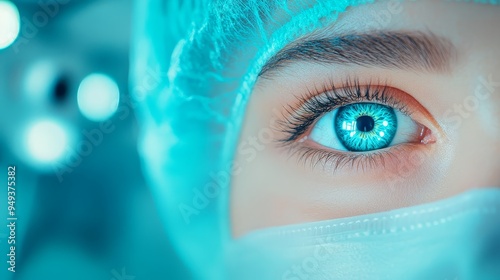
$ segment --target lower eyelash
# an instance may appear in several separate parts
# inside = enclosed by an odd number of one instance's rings
[[[331,170],[332,172],[346,168],[359,172],[363,172],[377,168],[382,169],[386,169],[388,161],[392,165],[396,165],[402,161],[398,155],[405,150],[409,148],[415,148],[417,144],[406,144],[406,146],[400,145],[373,152],[359,153],[340,153],[332,151],[328,151],[312,147],[295,145],[289,147],[289,152],[291,157],[296,156],[299,162],[305,165],[308,165],[312,168],[316,168],[319,164],[325,169]]]

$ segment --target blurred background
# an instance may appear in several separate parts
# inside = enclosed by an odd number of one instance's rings
[[[137,149],[138,125],[134,112],[135,104],[129,96],[128,87],[130,34],[132,25],[132,0],[24,0],[12,1],[0,0],[0,160],[4,186],[0,192],[0,217],[4,224],[0,233],[1,264],[0,279],[106,279],[110,280],[155,279],[189,279],[187,271],[175,256],[159,218],[150,192],[143,177]],[[7,169],[9,165],[16,165],[16,273],[8,271],[9,250],[8,237]]]

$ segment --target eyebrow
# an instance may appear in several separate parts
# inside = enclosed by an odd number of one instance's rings
[[[365,34],[350,34],[328,38],[302,41],[280,51],[265,64],[258,76],[265,76],[276,70],[287,66],[294,62],[311,62],[333,64],[357,65],[367,67],[395,68],[405,70],[413,70],[444,73],[450,71],[457,52],[455,46],[447,39],[428,32],[415,31],[411,32],[395,32],[381,32]]]

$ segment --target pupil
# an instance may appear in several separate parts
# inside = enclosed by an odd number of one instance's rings
[[[374,119],[372,117],[368,116],[361,116],[356,120],[356,124],[357,128],[359,131],[368,132],[372,130],[373,130],[375,123]]]

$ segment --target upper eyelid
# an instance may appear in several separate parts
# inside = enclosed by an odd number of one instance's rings
[[[300,104],[298,108],[291,108],[287,109],[288,115],[285,119],[285,121],[281,123],[282,131],[286,132],[289,136],[279,141],[285,143],[296,140],[308,130],[311,126],[321,115],[346,104],[340,104],[343,99],[346,103],[363,102],[363,101],[376,102],[380,101],[382,104],[397,107],[398,110],[411,117],[411,111],[405,103],[400,100],[395,99],[389,91],[398,90],[388,85],[373,85],[369,84],[365,85],[361,85],[357,80],[352,81],[348,79],[342,83],[342,87],[336,87],[332,84],[328,91],[326,86],[322,91],[317,89],[318,93],[309,92],[309,95],[297,97]],[[307,112],[314,112],[314,116],[310,116],[305,120],[304,115],[295,111],[300,108],[304,109]],[[330,108],[322,107],[319,103],[323,104],[328,103],[335,105]],[[360,100],[353,100],[358,98]]]
[[[350,34],[324,39],[306,40],[291,46],[280,51],[267,62],[258,76],[267,77],[273,72],[293,62],[304,61],[332,64],[353,64],[367,67],[372,66],[387,68],[407,69],[422,71],[444,73],[449,72],[453,63],[457,58],[458,49],[447,39],[436,35],[431,32],[412,31],[408,32],[400,31],[388,31],[363,34]]]
[[[299,98],[300,104],[307,105],[311,103],[317,102],[318,99],[325,98],[329,99],[333,98],[337,100],[342,100],[346,101],[345,104],[338,104],[334,107],[340,107],[346,104],[351,104],[356,98],[360,102],[376,102],[380,101],[387,104],[392,105],[396,103],[401,104],[396,100],[394,100],[394,96],[390,93],[391,91],[400,90],[393,87],[389,83],[373,82],[362,84],[356,79],[347,78],[343,83],[341,87],[335,87],[333,81],[330,86],[326,86],[321,89],[316,88],[316,91],[311,91],[306,95]],[[411,113],[406,106],[399,108],[403,113],[410,116]],[[340,91],[344,93],[339,95]]]

